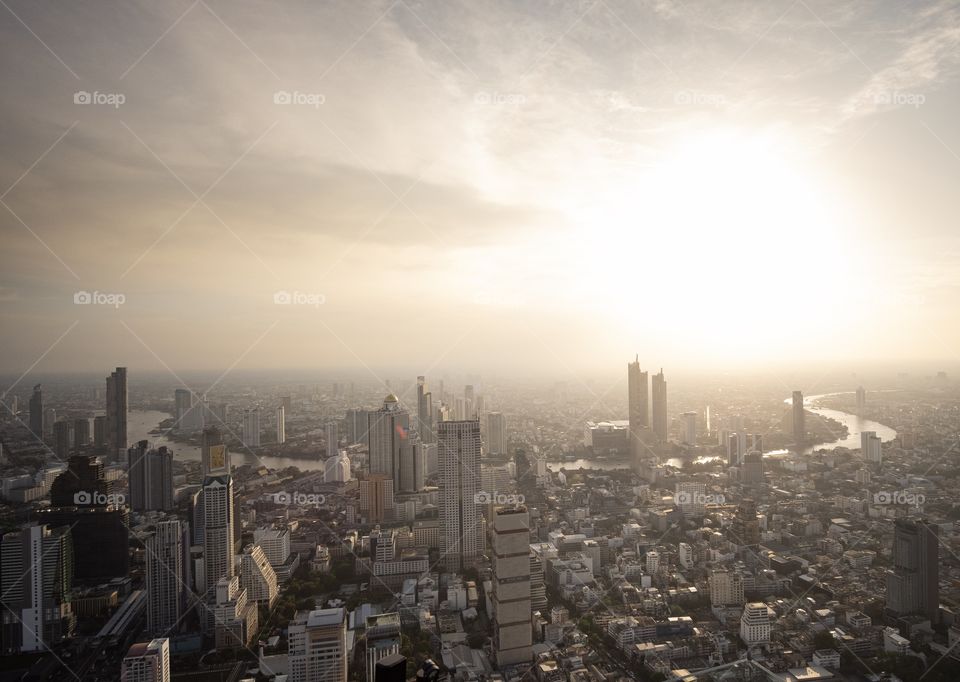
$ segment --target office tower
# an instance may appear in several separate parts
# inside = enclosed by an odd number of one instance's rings
[[[128,459],[129,505],[132,511],[140,512],[151,511],[171,511],[174,507],[173,468],[173,455],[165,446],[155,449],[148,449],[148,441],[142,440],[128,450]]]
[[[189,389],[179,388],[174,391],[174,429],[179,430],[191,430],[188,422],[191,416],[191,412],[193,407],[193,394]]]
[[[43,401],[41,384],[38,384],[33,387],[33,392],[29,402],[29,428],[36,438],[42,438],[44,433],[43,424]]]
[[[344,608],[333,608],[299,612],[288,628],[289,654],[289,682],[346,682],[348,667],[346,644],[347,627]]]
[[[659,442],[664,443],[667,441],[669,424],[667,413],[667,384],[662,368],[659,373],[653,376],[652,381],[651,397],[652,407],[652,427],[655,435]]]
[[[681,439],[683,444],[690,445],[696,445],[697,441],[697,416],[696,412],[688,411],[681,414]]]
[[[291,553],[291,542],[289,530],[285,528],[281,529],[271,528],[259,528],[254,531],[254,544],[262,548],[270,564],[275,568],[283,565]]]
[[[731,541],[738,546],[750,548],[759,545],[760,539],[760,526],[757,514],[756,501],[745,497],[737,507],[731,526]]]
[[[152,635],[166,635],[177,630],[187,610],[188,587],[190,583],[189,556],[189,529],[187,524],[178,520],[157,522],[155,532],[146,539],[145,546],[147,617],[147,630]]]
[[[498,507],[493,512],[492,564],[493,646],[498,667],[532,662],[531,591],[529,545],[529,515],[525,506]]]
[[[339,431],[338,422],[332,421],[326,425],[326,449],[328,458],[337,456],[339,453]]]
[[[53,431],[53,426],[57,420],[57,414],[55,409],[51,407],[43,409],[43,416],[42,423],[43,429],[42,436],[47,437],[51,436]]]
[[[78,418],[74,420],[73,431],[73,446],[75,450],[79,451],[89,446],[90,442],[90,423],[88,418]]]
[[[758,452],[750,452],[743,457],[741,479],[742,483],[746,485],[758,485],[764,483],[763,466],[763,460],[762,455]]]
[[[744,583],[742,574],[736,571],[720,570],[712,570],[709,576],[708,583],[711,605],[715,607],[734,606],[739,607],[744,604]]]
[[[856,408],[858,416],[863,416],[865,411],[866,405],[866,392],[863,386],[859,386],[856,390]]]
[[[222,577],[215,583],[215,600],[212,614],[214,623],[216,648],[227,648],[232,649],[247,648],[255,636],[258,623],[258,614],[257,603],[249,598],[247,591],[242,588],[238,577],[232,575]]]
[[[887,610],[896,616],[913,615],[922,615],[936,621],[939,609],[939,530],[937,526],[924,520],[915,520],[900,518],[894,522],[893,556],[893,568],[887,571]]]
[[[638,355],[633,363],[628,363],[628,407],[629,437],[631,444],[631,449],[634,459],[638,460],[643,458],[645,430],[649,427],[648,373],[640,370]]]
[[[94,446],[99,450],[105,450],[107,443],[106,418],[104,415],[94,416],[93,425],[94,423]]]
[[[367,617],[365,633],[366,643],[366,676],[367,682],[375,682],[376,668],[377,662],[387,657],[400,652],[401,642],[401,620],[398,612],[390,612]]]
[[[243,419],[242,437],[243,445],[248,448],[255,448],[260,447],[260,407],[257,406],[251,409],[244,410]]]
[[[108,456],[111,461],[122,461],[128,447],[127,438],[128,393],[127,386],[127,368],[118,366],[112,374],[106,378],[106,429]]]
[[[706,487],[704,483],[688,482],[676,483],[675,490],[675,502],[681,514],[686,518],[699,517],[703,516],[705,512],[706,496]]]
[[[348,444],[354,444],[367,443],[368,421],[370,413],[366,410],[357,408],[347,410],[345,415],[346,427],[346,436]]]
[[[204,545],[204,520],[203,493],[202,487],[191,496],[190,507],[190,515],[191,545]]]
[[[127,577],[129,569],[129,540],[128,513],[114,491],[115,483],[104,479],[102,462],[99,457],[88,455],[74,455],[69,459],[67,470],[57,476],[51,485],[50,495],[51,507],[37,511],[36,519],[52,528],[60,526],[70,526],[74,546],[83,550],[72,553],[74,580],[83,585],[97,585],[119,577]]]
[[[762,602],[754,602],[745,604],[741,618],[740,637],[749,646],[770,643],[770,617],[767,605]]]
[[[881,438],[877,436],[876,432],[872,431],[861,432],[861,450],[863,458],[868,462],[882,465],[882,443]]]
[[[169,647],[169,638],[158,638],[148,642],[141,642],[132,644],[122,662],[120,682],[170,682],[171,677]]]
[[[655,550],[648,550],[645,557],[646,561],[645,570],[646,574],[653,576],[657,574],[659,570],[661,561],[660,553]]]
[[[683,568],[691,568],[694,564],[694,560],[693,547],[689,544],[684,542],[678,543],[678,561]]]
[[[543,611],[548,605],[548,600],[546,595],[545,574],[545,570],[543,561],[540,555],[531,549],[529,552],[529,562],[531,610],[533,612]]]
[[[708,437],[712,433],[711,424],[711,409],[708,404],[705,409],[705,430]]]
[[[224,473],[230,473],[230,465],[229,456],[219,428],[209,427],[203,430],[201,442],[202,475],[206,476],[210,474],[218,475]]]
[[[475,390],[473,385],[466,385],[464,393],[464,415],[461,419],[471,420],[476,418],[476,405]]]
[[[408,413],[400,408],[398,400],[394,394],[389,394],[384,401],[383,407],[379,411],[368,413],[368,434],[369,470],[371,474],[384,474],[391,477],[395,491],[401,491],[401,461],[410,454],[405,452],[411,445],[409,436],[410,426]]]
[[[2,606],[2,653],[40,652],[51,649],[73,633],[74,618],[69,600],[69,594],[72,587],[72,563],[73,543],[69,527],[50,528],[44,525],[35,525],[6,533],[0,543],[0,602]]]
[[[230,474],[208,475],[203,481],[204,531],[204,576],[208,590],[217,584],[221,577],[232,577],[234,573],[233,551],[234,545],[234,529],[233,486]]]
[[[735,466],[739,466],[741,457],[740,446],[740,441],[739,434],[735,433],[729,433],[726,437],[726,448],[728,465],[732,467]],[[725,430],[723,433],[727,433]]]
[[[441,539],[441,555],[449,570],[458,571],[475,560],[482,549],[482,539],[480,535],[477,496],[481,478],[480,462],[481,446],[479,422],[475,420],[465,421],[448,421],[438,424],[438,456],[440,473],[439,482],[439,516],[444,529]]]
[[[54,451],[58,459],[65,461],[70,456],[71,446],[72,426],[71,422],[64,420],[55,422],[53,426],[54,444]]]
[[[487,414],[487,433],[488,443],[486,453],[492,456],[499,456],[507,454],[507,442],[506,423],[505,416],[500,412],[491,412]]]
[[[802,445],[806,439],[805,412],[802,393],[801,391],[793,391],[792,398],[792,413],[793,435],[795,444]]]
[[[421,440],[425,443],[431,443],[435,442],[432,396],[432,394],[428,391],[424,376],[417,376],[417,429],[420,435]]]
[[[285,416],[286,412],[284,406],[281,405],[276,408],[276,441],[278,444],[282,444],[286,442],[285,423]]]
[[[351,466],[349,458],[344,450],[336,456],[327,459],[324,464],[324,482],[329,483],[344,483],[351,480]]]
[[[368,523],[377,523],[392,519],[394,509],[394,494],[393,481],[385,474],[368,474],[366,478],[359,481],[359,509]]]
[[[241,556],[240,572],[242,589],[246,590],[248,599],[268,608],[272,609],[279,595],[278,582],[276,574],[263,548],[258,545],[248,545]]]

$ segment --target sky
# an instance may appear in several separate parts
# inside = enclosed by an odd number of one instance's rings
[[[539,373],[586,372],[621,366],[636,354],[650,367],[762,367],[768,365],[955,364],[960,356],[960,251],[956,194],[960,171],[960,6],[956,2],[575,0],[565,1],[226,2],[222,0],[55,3],[40,0],[1,0],[0,5],[0,286],[1,372],[97,371],[119,365],[150,371],[325,368],[460,368]]]

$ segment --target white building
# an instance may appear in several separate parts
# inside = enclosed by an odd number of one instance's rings
[[[443,526],[440,552],[449,570],[458,571],[475,560],[482,550],[482,541],[476,496],[480,489],[481,472],[480,468],[481,440],[478,420],[464,421],[445,421],[438,424],[438,452],[440,475],[439,517]]]
[[[696,445],[697,441],[697,416],[696,412],[689,411],[680,414],[681,430],[681,439],[683,444],[690,445]]]
[[[258,545],[253,545],[245,548],[241,558],[240,570],[242,587],[247,591],[247,598],[260,604],[272,608],[279,594],[277,577],[262,547]]]
[[[326,426],[326,450],[328,458],[335,456],[339,453],[339,431],[337,422],[329,422]]]
[[[254,544],[262,548],[271,566],[275,568],[285,563],[291,552],[291,543],[289,530],[285,529],[267,528],[259,528],[254,531]]]
[[[342,608],[333,608],[298,613],[288,629],[289,649],[289,682],[346,682],[348,666],[346,646],[346,622],[345,613]]]
[[[691,568],[694,564],[693,549],[690,544],[681,542],[678,547],[678,558],[679,562],[683,568]]]
[[[286,442],[285,425],[285,407],[281,405],[277,407],[276,414],[276,441],[278,444],[282,444]]]
[[[231,476],[227,474],[218,476],[206,476],[202,489],[203,497],[204,521],[204,576],[206,589],[210,590],[222,577],[232,577],[234,573],[234,527],[233,486]]]
[[[682,515],[687,518],[703,516],[705,512],[706,496],[706,487],[704,483],[688,482],[677,483],[675,490],[675,502]]]
[[[244,409],[242,427],[242,435],[243,445],[248,448],[255,448],[260,447],[260,406],[254,408],[245,410]]]
[[[486,450],[487,454],[496,456],[507,454],[507,441],[506,420],[504,415],[499,412],[490,412],[487,416],[487,439],[488,441]]]
[[[861,434],[861,449],[863,458],[870,463],[882,464],[882,443],[881,438],[877,436],[876,432],[872,431],[863,431]]]
[[[770,617],[767,605],[762,602],[752,602],[745,605],[741,618],[740,637],[749,646],[770,643]]]
[[[740,605],[744,603],[744,588],[743,577],[739,572],[722,570],[713,570],[709,577],[709,586],[711,605],[716,607]]]
[[[351,464],[349,458],[344,451],[324,461],[324,483],[341,483],[350,481],[352,477],[351,472]]]
[[[170,682],[169,638],[158,638],[148,642],[143,642],[132,644],[122,662],[121,673],[121,682]]]

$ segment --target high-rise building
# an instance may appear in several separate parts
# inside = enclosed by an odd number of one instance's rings
[[[145,546],[147,613],[147,630],[154,635],[168,635],[180,625],[187,609],[188,586],[191,582],[189,555],[190,542],[188,525],[178,520],[157,522],[155,532],[146,539]]]
[[[203,430],[201,442],[201,453],[202,475],[229,473],[230,469],[229,455],[220,430],[215,427],[209,427]]]
[[[122,461],[128,448],[127,433],[128,398],[127,381],[127,367],[118,367],[106,379],[106,429],[108,456],[111,461]]]
[[[33,392],[29,402],[29,426],[30,430],[36,438],[42,439],[44,434],[43,421],[43,406],[42,387],[40,383],[33,387]]]
[[[241,556],[240,572],[241,576],[241,586],[246,590],[248,599],[272,609],[279,595],[277,576],[263,548],[258,545],[248,545]]]
[[[344,608],[333,608],[299,612],[289,626],[288,632],[289,646],[289,682],[346,682],[348,668],[346,635],[347,627]]]
[[[394,493],[393,480],[385,474],[368,474],[365,478],[359,481],[359,509],[365,520],[369,523],[379,523],[393,518],[394,508]]]
[[[424,376],[417,376],[417,429],[420,435],[421,440],[425,443],[431,443],[435,442],[434,422],[433,411],[432,396],[427,387]]]
[[[793,391],[792,398],[792,413],[793,435],[795,444],[799,446],[803,444],[806,440],[805,411],[802,391]]]
[[[871,463],[882,465],[882,443],[881,438],[877,436],[876,432],[872,431],[863,431],[861,434],[861,450],[864,460]]]
[[[346,436],[348,444],[353,444],[368,443],[367,439],[369,414],[367,410],[357,408],[347,410],[345,415],[346,427]]]
[[[94,425],[94,445],[98,452],[104,452],[107,444],[106,417],[105,415],[99,415],[94,417],[93,423]]]
[[[757,506],[755,500],[748,498],[743,498],[737,508],[731,526],[731,541],[738,546],[745,547],[756,547],[760,541],[760,525],[757,513]]]
[[[120,682],[170,682],[171,676],[168,638],[158,638],[148,642],[141,642],[132,644],[122,662]]]
[[[441,539],[441,556],[449,570],[458,571],[475,560],[482,549],[482,538],[480,532],[480,519],[476,494],[480,492],[481,470],[480,464],[481,444],[479,424],[477,420],[462,421],[446,421],[438,424],[439,498],[439,516],[444,529]]]
[[[0,544],[0,595],[2,631],[2,654],[48,651],[72,634],[75,621],[68,595],[72,587],[72,563],[73,543],[69,527],[50,528],[44,525],[33,525],[4,535]]]
[[[152,511],[171,511],[174,507],[173,468],[173,454],[164,445],[157,449],[148,449],[148,441],[142,440],[128,450],[129,505],[131,510],[139,512]]]
[[[731,606],[741,606],[744,602],[744,583],[742,574],[736,571],[720,570],[712,570],[709,576],[708,583],[711,605],[716,607]]]
[[[212,474],[205,477],[202,485],[204,514],[204,580],[208,594],[221,578],[234,576],[234,507],[232,478],[228,472],[217,475]]]
[[[194,426],[192,422],[194,402],[193,399],[193,394],[190,390],[183,388],[177,388],[174,393],[174,410],[175,416],[174,429],[187,431],[194,430]]]
[[[530,663],[532,659],[531,592],[529,544],[529,513],[524,505],[495,508],[493,521],[492,562],[493,647],[499,667]]]
[[[506,418],[501,412],[491,412],[487,414],[487,437],[488,441],[486,451],[490,456],[499,456],[508,454],[507,443]]]
[[[741,481],[746,485],[758,485],[764,483],[763,464],[763,460],[762,455],[758,452],[750,452],[743,457],[741,476]]]
[[[767,605],[762,602],[752,602],[744,605],[744,609],[741,618],[740,637],[749,646],[766,644],[770,642],[770,617]]]
[[[54,451],[58,459],[65,461],[70,455],[71,448],[72,426],[71,422],[64,420],[60,420],[53,424],[54,446]]]
[[[669,425],[667,407],[667,384],[662,368],[659,373],[653,376],[652,381],[651,395],[652,411],[652,427],[655,435],[659,442],[664,443],[667,441]]]
[[[239,578],[235,576],[223,576],[215,584],[215,599],[212,612],[213,617],[216,648],[224,648],[233,649],[248,648],[256,633],[258,621],[257,603],[249,598],[247,591],[241,587]]]
[[[697,445],[697,413],[692,411],[682,413],[681,418],[681,439],[683,444],[690,445]]]
[[[649,425],[649,404],[648,373],[640,370],[638,355],[633,363],[628,363],[628,411],[629,433],[632,455],[635,460],[643,459],[645,450],[644,443],[645,433]]]
[[[42,421],[43,431],[42,436],[47,437],[51,436],[53,432],[53,427],[57,420],[57,414],[55,408],[50,407],[43,409],[43,417]]]
[[[242,437],[243,445],[248,448],[255,448],[260,447],[260,407],[257,406],[253,408],[244,410],[243,416]]]
[[[282,404],[276,408],[276,442],[279,444],[284,444],[286,440],[285,425],[285,418],[286,412],[285,408]]]
[[[368,430],[369,472],[373,474],[385,474],[392,479],[395,491],[414,492],[409,479],[401,481],[401,471],[404,461],[413,456],[408,412],[400,407],[397,397],[390,393],[385,399],[382,409],[368,414]],[[409,489],[403,488],[405,482]]]
[[[326,426],[326,449],[328,458],[337,456],[339,453],[339,427],[337,421],[330,421]]]
[[[367,616],[365,629],[366,647],[366,676],[367,682],[376,682],[376,665],[379,660],[400,652],[401,642],[401,621],[399,613],[395,612]]]
[[[90,422],[88,418],[78,418],[74,420],[73,433],[73,447],[78,453],[90,445]]]
[[[863,386],[859,386],[856,390],[856,407],[858,416],[863,416],[866,408],[866,392]]]
[[[915,520],[902,518],[895,521],[893,547],[893,568],[887,571],[887,610],[894,615],[922,615],[935,620],[939,610],[939,530],[937,526],[924,520]]]
[[[265,527],[254,530],[254,543],[262,548],[266,556],[272,567],[277,568],[285,563],[291,552],[291,543],[289,530],[285,528],[280,529]]]
[[[692,482],[682,482],[675,485],[675,502],[681,514],[686,518],[702,517],[705,513],[706,499],[706,487],[704,483]]]
[[[324,483],[344,483],[350,481],[352,477],[350,460],[345,451],[341,451],[337,456],[327,459],[324,463]]]

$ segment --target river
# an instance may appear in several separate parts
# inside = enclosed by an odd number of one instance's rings
[[[821,407],[816,404],[819,400],[830,396],[851,394],[855,391],[843,391],[805,397],[803,402],[808,412],[835,420],[847,427],[847,436],[835,442],[813,444],[803,449],[802,454],[811,454],[819,450],[831,451],[837,448],[859,449],[861,445],[861,432],[874,430],[884,443],[894,440],[898,433],[892,428],[881,423],[862,418],[856,415],[837,410]],[[580,467],[606,470],[629,469],[630,463],[623,461],[597,460],[583,458],[574,460],[553,460],[548,462],[549,468],[556,471],[562,468],[574,471]],[[678,458],[671,458],[661,463],[681,468],[685,460]],[[764,452],[765,456],[787,454],[788,450],[783,449]],[[711,457],[698,457],[694,461],[698,463],[710,461]],[[790,404],[793,398],[787,398],[784,402]]]

